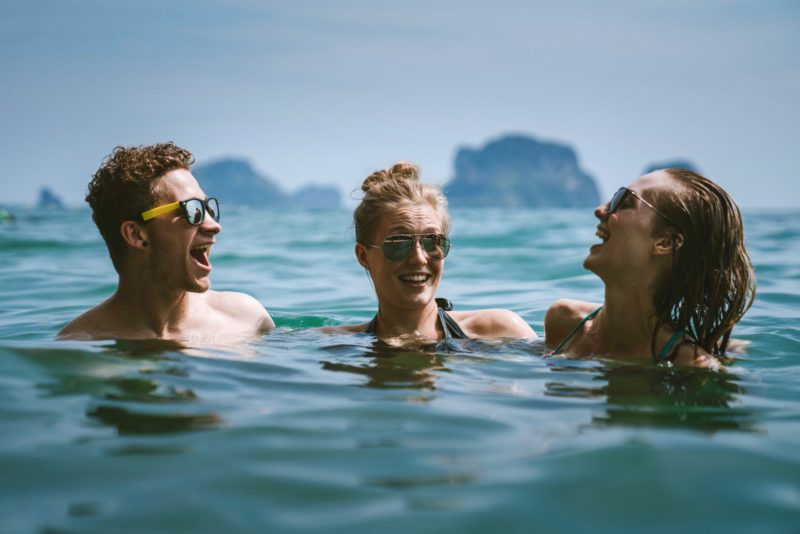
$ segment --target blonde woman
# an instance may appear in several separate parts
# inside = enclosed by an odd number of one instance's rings
[[[358,262],[368,272],[378,300],[378,313],[367,323],[328,328],[327,331],[369,334],[386,341],[462,339],[469,338],[535,338],[536,334],[526,322],[514,312],[503,309],[452,311],[448,300],[435,298],[451,243],[449,238],[450,220],[445,197],[439,188],[419,182],[419,170],[413,164],[401,162],[386,170],[377,171],[366,178],[361,186],[365,195],[353,214],[356,237],[355,254]]]

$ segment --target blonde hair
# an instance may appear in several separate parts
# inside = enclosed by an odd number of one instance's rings
[[[450,223],[450,218],[447,207],[447,200],[439,187],[421,183],[419,179],[420,172],[416,165],[406,162],[398,162],[389,169],[375,171],[365,179],[361,187],[364,195],[354,212],[353,219],[357,242],[370,245],[383,214],[388,210],[409,204],[413,205],[428,204],[440,215],[443,233],[448,234]]]

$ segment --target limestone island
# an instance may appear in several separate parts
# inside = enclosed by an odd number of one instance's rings
[[[562,207],[594,207],[600,203],[599,190],[594,178],[580,168],[575,151],[569,145],[541,141],[522,135],[508,135],[489,142],[481,149],[459,148],[455,160],[455,176],[444,188],[452,207],[520,207],[539,208]]]

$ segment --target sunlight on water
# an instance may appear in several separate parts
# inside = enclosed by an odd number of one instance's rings
[[[0,226],[0,449],[0,532],[256,532],[318,529],[350,532],[467,531],[640,531],[644,525],[664,531],[793,532],[800,518],[800,296],[800,212],[746,212],[747,241],[758,273],[759,298],[734,335],[751,343],[723,373],[544,358],[542,341],[505,343],[471,341],[449,346],[389,349],[364,336],[324,335],[307,328],[369,320],[377,306],[369,284],[354,258],[350,213],[288,213],[226,208],[221,237],[212,254],[214,289],[247,291],[267,306],[280,328],[257,343],[184,348],[158,342],[52,342],[53,335],[70,319],[112,293],[117,279],[87,210],[44,213],[21,211],[16,222]],[[516,311],[540,333],[547,304],[559,297],[601,300],[601,283],[579,266],[595,233],[591,211],[479,211],[455,211],[452,249],[440,291],[460,308],[507,307]]]

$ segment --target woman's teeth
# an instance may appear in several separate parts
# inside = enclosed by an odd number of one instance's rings
[[[400,280],[406,282],[423,282],[428,279],[428,275],[420,274],[416,274],[414,275],[403,275],[399,276]]]

